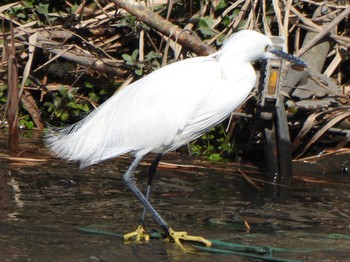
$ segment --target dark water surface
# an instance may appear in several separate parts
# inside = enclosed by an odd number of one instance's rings
[[[102,163],[82,170],[78,168],[77,164],[51,159],[37,137],[21,138],[21,148],[30,152],[18,159],[8,159],[5,147],[5,135],[0,142],[2,154],[0,158],[0,261],[260,261],[249,257],[198,250],[193,253],[185,253],[173,244],[154,239],[147,243],[125,243],[117,237],[81,232],[80,227],[124,234],[131,231],[138,225],[142,207],[134,196],[124,186],[122,176],[131,161],[126,157]],[[297,176],[293,183],[289,199],[285,201],[274,201],[265,197],[263,191],[257,189],[244,179],[234,164],[210,163],[176,154],[169,154],[160,165],[151,199],[152,203],[173,229],[187,231],[191,234],[232,243],[276,248],[270,258],[288,259],[292,261],[350,261],[350,177],[345,166],[349,155],[342,156],[337,165],[334,156],[328,165],[324,159],[322,164],[311,162],[296,164]],[[139,185],[145,185],[147,179],[141,175],[150,161],[150,156],[142,163],[137,176]],[[263,178],[256,169],[242,166],[244,175],[254,178]],[[161,230],[152,219],[148,216],[147,227],[148,231]],[[341,171],[331,174],[324,172],[329,165]],[[247,221],[251,228],[249,232],[243,221]],[[255,180],[256,186],[264,186]]]

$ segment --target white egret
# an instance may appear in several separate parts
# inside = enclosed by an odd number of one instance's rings
[[[84,119],[74,125],[49,134],[46,138],[49,148],[59,157],[66,159],[80,162],[80,167],[88,166],[123,154],[130,153],[134,155],[134,160],[123,177],[126,184],[142,203],[145,208],[141,219],[144,219],[146,211],[150,212],[154,218],[164,230],[165,234],[181,246],[180,240],[190,240],[199,241],[209,246],[210,242],[200,237],[193,237],[184,232],[174,232],[148,201],[151,188],[151,184],[160,159],[163,154],[179,147],[197,138],[222,121],[242,103],[250,93],[256,82],[256,74],[251,64],[252,60],[275,58],[279,57],[300,65],[306,66],[300,59],[282,52],[274,48],[271,40],[264,35],[252,30],[242,30],[226,40],[220,50],[208,56],[192,58],[177,62],[159,69],[119,91]],[[144,195],[135,184],[133,174],[143,156],[150,152],[159,154],[150,167],[147,191]],[[135,236],[139,239],[148,239],[142,224],[135,232],[125,235],[125,239]]]

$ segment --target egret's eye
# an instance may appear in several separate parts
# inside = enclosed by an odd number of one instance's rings
[[[265,52],[266,52],[270,50],[270,46],[268,45],[266,45],[265,48]]]

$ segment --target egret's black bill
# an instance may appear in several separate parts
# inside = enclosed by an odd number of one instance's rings
[[[306,63],[299,58],[295,56],[291,55],[277,49],[274,49],[270,51],[270,52],[277,56],[290,62],[303,67],[307,67]]]

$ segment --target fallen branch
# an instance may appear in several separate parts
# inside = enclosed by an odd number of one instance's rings
[[[186,31],[182,30],[179,26],[175,25],[141,5],[141,4],[133,0],[112,0],[116,5],[122,8],[131,14],[135,16],[148,25],[166,36],[170,37],[171,39],[189,49],[198,55],[207,55],[216,51],[214,49],[200,41],[200,40],[190,34]]]
[[[86,67],[106,73],[118,76],[124,76],[127,70],[123,69],[124,63],[112,58],[101,58],[92,54],[87,52],[88,51],[74,49],[67,45],[62,45],[62,43],[48,39],[45,35],[45,32],[39,32],[37,46],[56,55],[60,57],[64,58],[70,61],[78,63]]]

